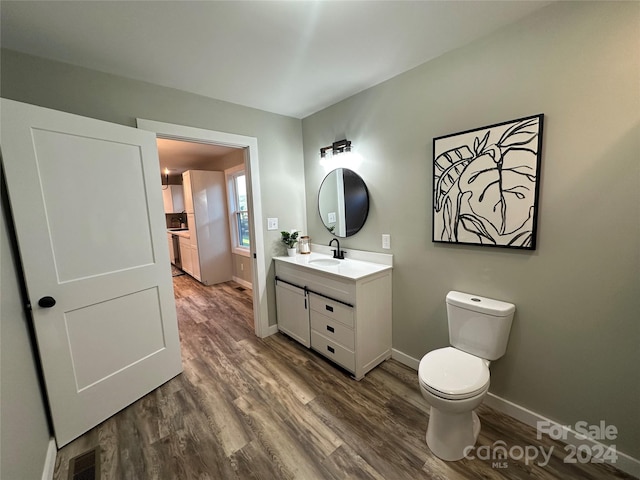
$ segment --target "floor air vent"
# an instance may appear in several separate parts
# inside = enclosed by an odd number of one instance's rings
[[[96,450],[94,449],[74,457],[69,462],[69,480],[99,480],[99,456]]]

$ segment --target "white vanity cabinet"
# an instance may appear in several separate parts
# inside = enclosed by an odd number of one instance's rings
[[[351,372],[358,381],[369,371],[391,356],[392,340],[392,267],[382,268],[374,272],[361,275],[341,275],[339,269],[328,269],[311,268],[287,257],[275,257],[278,326],[279,330]]]

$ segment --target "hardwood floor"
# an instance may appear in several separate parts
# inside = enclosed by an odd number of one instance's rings
[[[540,467],[541,457],[534,461],[499,460],[500,468],[492,466],[492,460],[443,461],[432,455],[425,443],[429,407],[419,392],[416,372],[390,359],[358,382],[311,351],[280,334],[259,340],[253,333],[251,296],[233,281],[207,288],[186,275],[174,278],[184,369],[183,373],[58,451],[54,479],[67,480],[69,459],[95,447],[100,455],[100,480],[193,479],[390,479],[566,479],[570,478],[595,479],[632,478],[604,464],[564,464],[564,445],[546,439],[536,442],[536,430],[484,406],[478,412],[483,425],[477,446],[491,447],[497,440],[505,441],[507,450],[514,446],[534,446],[554,451],[548,465]]]

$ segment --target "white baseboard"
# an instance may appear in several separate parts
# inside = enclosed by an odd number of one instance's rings
[[[598,445],[598,449],[606,450],[608,446],[590,438],[586,438],[568,427],[512,402],[497,396],[489,392],[483,403],[502,413],[510,416],[536,429],[539,422],[547,422],[555,429],[561,429],[563,433],[563,442],[577,447],[581,445],[587,445],[592,448]],[[640,460],[632,457],[619,451],[616,451],[617,459],[614,466],[620,470],[635,477],[640,478]],[[417,371],[419,366],[419,360],[397,350],[392,349],[392,358],[405,365]]]
[[[266,333],[263,338],[270,336],[277,333],[278,331],[278,325],[276,324],[274,325],[270,325],[268,328]]]
[[[590,451],[598,451],[602,452],[607,450],[609,446],[580,434],[567,426],[554,421],[514,403],[500,397],[489,392],[484,401],[485,404],[500,412],[510,416],[536,429],[539,422],[545,422],[556,431],[562,431],[562,442],[577,447],[584,445],[589,447]],[[636,477],[640,479],[640,460],[634,458],[617,450],[616,453],[617,458],[615,462],[605,462],[610,463],[620,470]]]
[[[392,358],[405,365],[417,371],[419,366],[419,360],[412,357],[406,354],[395,349],[392,349]]]
[[[238,277],[234,276],[232,276],[232,280],[244,287],[248,289],[252,289],[253,286],[252,283]]]
[[[56,443],[54,438],[52,437],[49,442],[42,475],[42,480],[53,480],[54,474],[57,451]]]

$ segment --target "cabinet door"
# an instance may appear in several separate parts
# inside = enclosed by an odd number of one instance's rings
[[[171,196],[172,200],[173,210],[174,213],[180,213],[185,211],[184,199],[183,190],[183,186],[179,185],[170,185]]]
[[[276,282],[276,289],[277,315],[278,329],[293,338],[307,347],[310,347],[310,330],[309,315],[307,305],[307,299],[304,290],[281,282]]]
[[[184,204],[183,191],[183,187],[180,185],[170,185],[166,186],[163,186],[162,195],[163,193],[163,202],[165,214],[180,213],[185,210]]]
[[[164,210],[165,214],[168,214],[173,213],[173,204],[172,199],[171,190],[169,186],[163,186],[163,190],[162,191]]]
[[[175,254],[173,244],[173,235],[169,234],[167,235],[168,241],[169,252],[170,260],[171,264],[175,264]]]
[[[182,174],[183,176],[183,183],[184,205],[184,210],[188,213],[194,213],[194,209],[192,193],[191,175],[191,171],[187,171]]]
[[[197,239],[197,226],[195,216],[193,213],[187,213],[187,222],[190,239],[189,241],[192,246],[197,247],[198,244]]]
[[[200,264],[197,246],[192,245],[191,243],[190,248],[191,260],[192,276],[199,281],[201,281],[201,275]]]
[[[193,274],[192,261],[191,250],[189,240],[183,237],[180,237],[180,254],[182,265],[182,270],[191,275]]]

